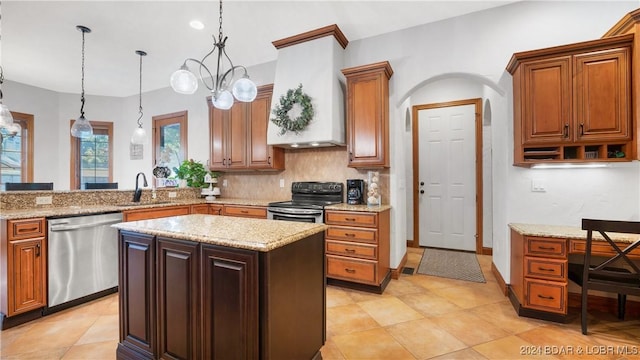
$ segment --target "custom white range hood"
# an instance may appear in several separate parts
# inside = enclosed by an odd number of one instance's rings
[[[314,112],[313,118],[304,130],[297,134],[289,131],[282,135],[279,135],[281,128],[269,120],[267,136],[267,145],[289,148],[304,148],[318,146],[326,146],[345,145],[344,76],[340,73],[343,66],[343,52],[348,42],[336,24],[272,42],[278,50],[278,54],[271,107],[272,110],[279,105],[281,96],[285,95],[290,88],[294,90],[302,83],[302,91],[310,97]],[[293,118],[297,116],[295,112],[297,105],[288,115]],[[271,111],[271,118],[275,117]]]

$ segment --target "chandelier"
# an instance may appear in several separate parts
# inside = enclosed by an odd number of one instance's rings
[[[89,28],[81,25],[75,26],[82,34],[82,68],[81,75],[82,73],[81,82],[82,86],[81,93],[81,100],[80,117],[76,120],[72,126],[71,131],[71,135],[75,137],[82,138],[90,138],[93,134],[93,129],[89,121],[85,118],[84,113],[85,96],[84,91],[84,82],[85,38],[85,34],[92,32]]]
[[[198,81],[194,73],[190,71],[187,66],[187,62],[193,62],[197,64],[199,68],[199,78],[212,94],[211,100],[214,107],[225,110],[230,109],[234,102],[234,96],[238,101],[247,102],[251,102],[256,98],[257,90],[255,83],[249,79],[247,70],[244,66],[238,65],[234,66],[230,58],[226,53],[225,48],[227,37],[223,36],[222,23],[222,0],[219,0],[219,29],[218,38],[212,35],[214,42],[213,47],[200,61],[192,58],[187,58],[179,69],[171,75],[170,82],[172,87],[176,92],[184,94],[192,94],[198,89]],[[215,53],[217,49],[217,64],[215,78],[204,63],[208,57]],[[234,81],[236,71],[243,71],[242,77]],[[211,84],[208,83],[203,76],[203,70],[205,75],[209,75]],[[228,62],[228,68],[225,72],[224,62]]]

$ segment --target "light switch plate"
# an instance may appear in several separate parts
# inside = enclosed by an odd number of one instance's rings
[[[285,187],[285,183],[284,179],[280,179],[279,182],[279,184],[280,188],[284,188]]]

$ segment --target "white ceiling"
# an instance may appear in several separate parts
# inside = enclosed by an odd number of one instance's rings
[[[130,96],[138,93],[139,79],[139,58],[134,51],[140,49],[149,53],[143,60],[143,92],[167,87],[170,74],[178,68],[187,57],[200,59],[213,47],[212,35],[218,33],[218,1],[41,1],[5,0],[0,3],[1,25],[1,58],[5,79],[65,93],[80,93],[81,34],[74,26],[83,24],[93,30],[85,36],[85,90],[87,94],[110,96]],[[349,41],[353,41],[510,3],[515,0],[481,1],[346,1],[260,1],[226,0],[223,4],[223,30],[228,39],[226,49],[234,64],[249,66],[277,60],[277,51],[270,42],[335,23],[339,26]],[[194,30],[188,24],[193,19],[201,20],[205,25],[204,30]],[[215,64],[208,63],[209,68],[215,68]]]

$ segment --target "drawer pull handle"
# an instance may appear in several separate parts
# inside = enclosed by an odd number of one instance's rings
[[[554,269],[539,267],[538,268],[539,271],[552,272],[554,271]]]
[[[241,210],[240,212],[244,214],[248,214],[249,212],[246,210]]]
[[[350,237],[354,237],[357,236],[353,233],[345,233],[345,236]]]
[[[356,272],[356,270],[354,269],[345,268],[345,271],[348,273],[352,274]]]
[[[354,249],[345,249],[345,252],[350,253],[354,253],[357,251]]]
[[[539,249],[542,250],[555,250],[555,248],[553,247],[543,246],[539,246]]]
[[[18,232],[21,233],[26,232],[37,231],[38,229],[37,225],[36,227],[34,227],[23,229],[19,229]]]
[[[553,300],[556,299],[552,296],[547,296],[538,294],[537,296],[542,299],[549,300]]]
[[[35,254],[38,258],[40,255],[40,244],[36,244]]]
[[[345,218],[346,221],[356,221],[356,219],[354,218]]]

